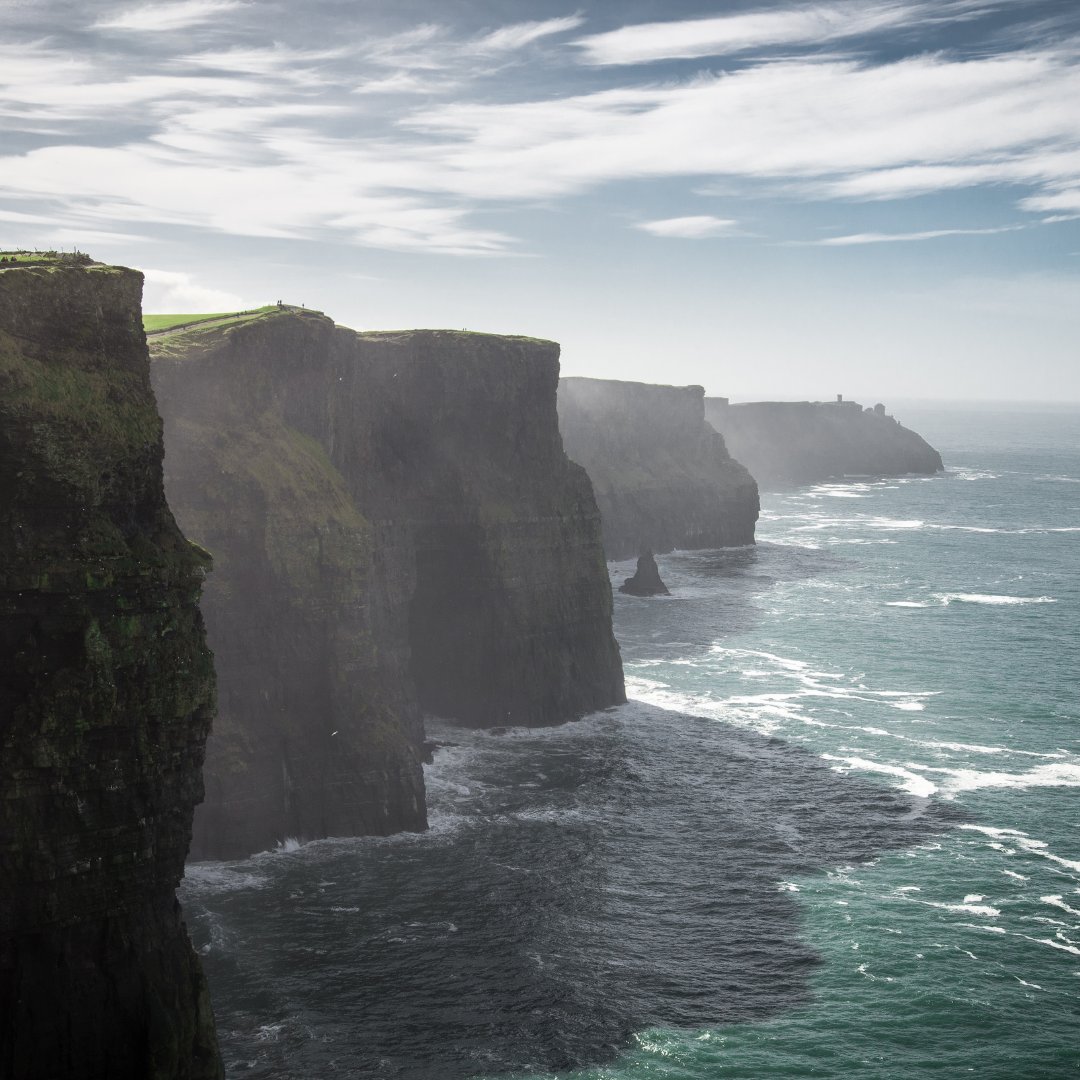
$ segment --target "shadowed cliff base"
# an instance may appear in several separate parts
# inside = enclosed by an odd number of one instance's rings
[[[859,403],[838,399],[834,402],[757,402],[730,404],[725,398],[708,398],[705,402],[707,421],[723,435],[731,451],[746,464],[761,487],[775,490],[847,476],[893,476],[909,474],[931,474],[943,469],[941,457],[922,437],[898,423],[880,404],[865,410]]]
[[[608,559],[631,558],[646,550],[661,554],[677,549],[709,549],[752,544],[759,506],[756,482],[744,466],[730,455],[722,437],[705,422],[704,389],[695,386],[679,387],[573,377],[560,380],[558,400],[560,428],[567,454],[584,467],[593,483],[603,523],[604,548]]]
[[[0,654],[6,659],[0,679],[0,1076],[6,1080],[87,1078],[209,1080],[222,1075],[206,987],[174,898],[190,838],[193,805],[201,798],[200,766],[213,708],[213,675],[197,601],[207,559],[183,539],[164,501],[161,477],[161,428],[151,392],[139,307],[142,277],[134,271],[66,258],[0,268]]]
[[[559,346],[532,339],[441,331],[355,333],[316,313],[276,310],[242,324],[198,328],[155,341],[153,375],[166,425],[166,486],[185,531],[214,553],[217,568],[205,591],[204,608],[219,671],[220,717],[207,754],[207,800],[197,817],[193,857],[236,857],[290,838],[372,834],[424,828],[422,711],[443,715],[469,726],[558,723],[624,700],[621,666],[611,627],[611,596],[600,542],[599,519],[588,478],[561,450],[555,408]]]
[[[436,727],[435,734],[456,744],[438,752],[428,775],[434,829],[425,835],[384,840],[328,841],[235,864],[191,866],[184,888],[196,935],[225,1010],[220,1019],[227,1062],[246,1063],[248,1076],[271,1080],[345,1073],[411,1080],[445,1080],[541,1073],[610,1061],[632,1044],[631,1035],[653,1026],[694,1028],[773,1017],[807,1002],[818,955],[800,937],[801,916],[795,895],[778,889],[781,882],[916,844],[951,824],[952,809],[834,771],[812,752],[712,721],[633,702],[576,724],[546,731],[513,729],[503,737]]]

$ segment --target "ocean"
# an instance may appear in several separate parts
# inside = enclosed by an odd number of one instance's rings
[[[720,1077],[1051,1078],[1080,1074],[1080,421],[1080,412],[910,409],[898,414],[942,452],[947,472],[931,478],[856,479],[764,495],[756,548],[659,557],[670,598],[615,597],[630,703],[555,729],[481,733],[435,723],[431,733],[442,745],[427,773],[432,827],[427,834],[292,844],[241,862],[191,864],[180,894],[208,975],[228,1076],[259,1078],[383,1077],[407,1080],[709,1080]],[[634,569],[625,562],[609,566],[615,584]]]

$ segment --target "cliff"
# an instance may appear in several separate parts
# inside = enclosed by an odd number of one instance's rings
[[[756,482],[744,466],[730,455],[724,441],[706,422],[702,387],[677,387],[584,378],[564,378],[559,383],[558,402],[559,422],[568,456],[583,465],[592,480],[603,521],[604,546],[609,559],[624,559],[649,551],[662,553],[677,549],[704,549],[752,544],[759,507]]]
[[[109,266],[42,266],[0,270],[0,798],[0,1078],[209,1078],[221,1075],[207,991],[175,898],[189,843],[193,806],[201,797],[200,766],[213,708],[213,676],[197,602],[207,560],[181,537],[162,495],[161,429],[149,383],[147,353],[140,321],[141,274]]]
[[[421,712],[432,712],[472,726],[557,723],[624,700],[621,666],[611,627],[611,595],[600,545],[598,516],[588,479],[563,453],[555,417],[558,346],[529,339],[437,331],[357,334],[316,313],[285,310],[230,327],[210,327],[165,337],[155,346],[154,379],[166,425],[166,487],[184,529],[215,554],[217,569],[205,592],[204,611],[217,658],[221,717],[207,754],[207,802],[197,818],[197,857],[252,851],[282,838],[383,832],[424,827]]]
[[[706,414],[710,423],[722,433],[733,453],[744,462],[762,487],[778,488],[822,481],[847,475],[890,476],[909,474],[931,474],[944,468],[939,454],[921,436],[897,423],[880,405],[864,410],[857,402],[762,402],[730,404],[724,399],[706,399]]]

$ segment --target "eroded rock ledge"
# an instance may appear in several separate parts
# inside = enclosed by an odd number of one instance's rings
[[[140,315],[141,275],[114,267],[37,267],[0,271],[0,737],[0,1077],[206,1079],[222,1075],[206,987],[174,899],[190,838],[193,805],[201,798],[200,766],[213,708],[213,675],[197,601],[207,560],[181,537],[161,493],[161,428],[150,387]]]
[[[746,464],[761,487],[774,489],[824,481],[849,475],[884,476],[934,473],[943,469],[941,457],[921,436],[901,425],[879,405],[867,410],[854,401],[816,402],[757,402],[730,404],[724,398],[708,398],[705,403],[707,420],[723,435],[731,451]]]
[[[227,856],[266,847],[281,838],[386,832],[424,827],[421,712],[426,710],[477,727],[560,722],[624,700],[621,664],[611,628],[611,598],[589,478],[563,454],[555,416],[558,346],[530,339],[440,331],[357,334],[318,314],[284,310],[232,327],[209,328],[168,337],[155,347],[154,379],[166,425],[166,483],[172,505],[187,532],[215,554],[217,569],[205,592],[204,609],[218,667],[221,715],[207,755],[207,802],[197,817],[195,857]]]
[[[603,523],[604,548],[609,559],[627,559],[647,550],[661,554],[680,549],[705,549],[753,544],[759,507],[756,483],[746,468],[729,454],[723,439],[705,421],[703,389],[573,377],[560,379],[558,400],[559,422],[567,454],[585,468],[594,485]]]

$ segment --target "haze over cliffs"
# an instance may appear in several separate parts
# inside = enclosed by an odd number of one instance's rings
[[[822,402],[759,402],[730,404],[723,398],[708,398],[705,402],[707,419],[724,437],[733,454],[746,464],[761,487],[774,488],[817,482],[846,475],[878,475],[931,474],[944,468],[939,454],[921,436],[899,424],[881,405],[869,410],[852,401]]]
[[[205,1080],[221,1074],[206,986],[174,899],[190,838],[193,805],[201,798],[200,765],[213,708],[213,675],[197,601],[208,560],[181,537],[161,493],[161,427],[150,389],[146,348],[140,320],[141,275],[127,269],[58,265],[0,270],[0,653],[5,659],[0,688],[0,1077]]]
[[[749,471],[728,452],[724,439],[705,422],[704,389],[572,377],[560,380],[558,402],[560,427],[568,456],[583,465],[592,480],[603,523],[604,548],[609,559],[626,559],[648,551],[661,554],[677,548],[700,549],[752,544],[759,507],[757,486]]]
[[[154,379],[166,425],[166,487],[184,530],[215,553],[217,570],[205,589],[204,608],[218,667],[221,716],[207,753],[207,801],[197,818],[195,855],[200,858],[245,853],[283,839],[423,828],[422,710],[478,727],[559,722],[625,700],[597,511],[587,476],[563,452],[557,426],[558,346],[546,341],[444,331],[357,334],[316,313],[283,310],[237,325],[202,328],[167,337],[155,345]]]

